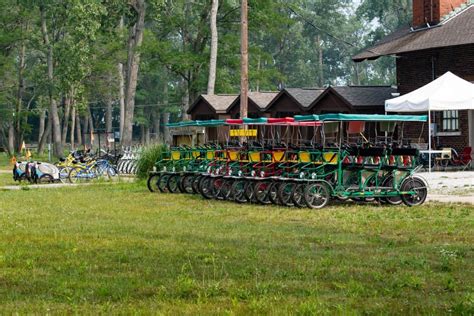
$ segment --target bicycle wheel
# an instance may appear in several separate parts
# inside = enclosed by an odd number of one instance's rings
[[[78,168],[72,168],[69,173],[68,178],[70,183],[73,183],[80,182],[80,180],[82,180],[83,173],[82,169]]]
[[[260,181],[255,184],[254,192],[254,196],[257,202],[263,204],[267,205],[272,203],[270,199],[269,198],[269,190],[272,184],[270,181]]]
[[[193,177],[192,182],[192,189],[194,194],[200,194],[199,188],[199,184],[202,177],[201,175],[197,175]]]
[[[251,180],[248,180],[246,185],[245,188],[244,193],[247,200],[248,201],[252,203],[252,202],[256,202],[255,195],[254,197],[255,185],[255,181]]]
[[[117,177],[118,179],[119,175],[117,171],[114,167],[110,166],[107,169],[107,173],[110,179],[111,178],[116,177]]]
[[[224,181],[221,188],[220,196],[225,200],[231,200],[231,191],[234,180],[232,179],[224,179]]]
[[[148,188],[150,192],[155,192],[159,191],[158,184],[158,180],[160,176],[159,174],[153,174],[149,176],[147,182],[147,188]]]
[[[382,203],[385,202],[391,205],[399,205],[403,203],[401,196],[395,196],[391,197],[381,198],[380,200]],[[383,182],[382,186],[385,187],[393,187],[393,176],[388,176]]]
[[[180,189],[181,187],[183,193],[192,194],[193,192],[193,186],[192,188],[194,176],[195,175],[189,174],[181,177]]]
[[[157,184],[158,182],[158,188],[161,193],[168,193],[169,191],[167,187],[168,180],[170,176],[170,174],[162,173],[159,178]]]
[[[294,204],[292,200],[292,194],[296,184],[292,182],[285,182],[280,185],[278,189],[278,198],[281,204],[285,205],[286,206],[293,206]]]
[[[218,178],[214,178],[212,182],[212,186],[211,191],[213,198],[221,200],[225,199],[224,198],[221,193],[222,193],[222,188],[224,184],[225,180],[221,177],[216,177]]]
[[[292,201],[296,206],[301,207],[301,208],[306,207],[306,203],[304,199],[304,194],[306,186],[305,184],[297,184],[294,188],[294,189],[291,196]]]
[[[231,193],[232,200],[233,200],[239,203],[245,203],[248,201],[245,195],[246,180],[238,179],[239,180],[235,180],[232,186]]]
[[[72,167],[65,166],[67,167],[61,167],[63,168],[59,169],[59,178],[62,183],[70,183],[69,178],[68,180],[70,169],[71,171]]]
[[[271,203],[276,205],[280,205],[280,202],[278,196],[278,192],[279,188],[282,183],[280,182],[273,182],[270,186],[268,190],[268,198]]]
[[[211,199],[213,198],[212,185],[213,180],[211,177],[207,176],[200,178],[199,186],[199,190],[202,196],[207,199]]]
[[[405,192],[414,190],[415,194],[405,194],[401,196],[402,200],[406,205],[411,207],[420,205],[424,203],[427,197],[428,191],[426,184],[421,179],[414,177],[410,177],[405,179],[401,186],[401,190]]]
[[[320,209],[326,206],[330,199],[330,192],[328,187],[325,183],[317,182],[308,185],[305,190],[304,199],[306,204],[309,208],[316,209]]]
[[[180,179],[179,175],[175,174],[173,174],[168,178],[167,185],[168,191],[171,193],[177,193],[179,190],[179,183]]]

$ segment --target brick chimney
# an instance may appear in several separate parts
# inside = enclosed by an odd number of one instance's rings
[[[424,26],[428,23],[431,25],[436,25],[441,21],[442,17],[449,13],[463,4],[468,3],[470,0],[413,0],[413,27],[416,28]]]

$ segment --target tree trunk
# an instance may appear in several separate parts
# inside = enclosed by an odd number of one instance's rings
[[[124,78],[123,65],[122,63],[118,63],[118,67],[119,85],[119,93],[120,115],[120,126],[119,124],[120,139],[122,139],[123,131],[124,127],[125,113],[125,83]],[[124,23],[123,17],[121,17],[119,25],[119,30],[122,31]]]
[[[86,147],[87,143],[87,134],[89,130],[89,121],[88,112],[86,112],[83,118],[83,122],[82,137],[82,141],[84,148]]]
[[[72,104],[71,117],[71,123],[70,136],[71,150],[75,150],[75,133],[76,115],[76,108],[74,103]]]
[[[81,121],[79,111],[76,111],[76,120],[75,118],[76,124],[76,130],[77,142],[78,146],[83,145],[83,140],[81,128]]]
[[[324,69],[323,52],[321,39],[319,34],[317,37],[317,40],[318,56],[319,74],[319,86],[322,87],[324,86]]]
[[[136,24],[131,28],[128,43],[128,50],[127,71],[125,91],[125,112],[122,145],[128,146],[132,146],[134,111],[135,105],[135,97],[140,59],[140,54],[139,49],[142,43],[143,39],[144,25],[146,5],[144,0],[135,0],[133,3],[133,8],[137,11],[138,17]]]
[[[150,127],[146,126],[145,129],[145,144],[148,146],[150,143]]]
[[[40,142],[42,137],[45,130],[45,124],[46,114],[46,110],[44,109],[42,109],[40,113],[39,122],[39,126],[38,141],[38,145]]]
[[[141,140],[141,144],[145,144],[146,143],[145,136],[145,127],[144,125],[140,125],[140,132]]]
[[[44,131],[38,145],[38,153],[41,154],[44,152],[44,148],[47,141],[49,140],[51,132],[52,126],[51,118],[50,118],[48,114],[48,117],[45,131]]]
[[[169,127],[166,126],[169,122],[170,117],[170,113],[163,113],[163,125],[165,126],[164,129],[164,142],[165,144],[169,144],[171,143]]]
[[[24,113],[22,113],[22,99],[24,87],[24,81],[23,72],[25,68],[25,50],[26,50],[24,42],[21,45],[19,52],[18,80],[18,85],[16,105],[15,126],[14,134],[15,132],[16,149],[20,150],[23,140],[22,121],[22,117]],[[27,111],[25,114],[26,115]]]
[[[107,134],[112,133],[112,122],[113,124],[112,120],[113,108],[112,109],[113,104],[113,100],[111,98],[107,98],[106,103],[106,118],[105,116],[106,122],[106,130]]]
[[[91,148],[92,148],[95,142],[94,125],[92,113],[90,107],[88,107],[87,114],[88,114],[87,118],[89,122],[88,124],[89,128],[90,140]],[[99,137],[101,136],[99,135],[98,135]]]
[[[241,3],[241,83],[240,106],[240,117],[244,118],[248,117],[248,89],[249,85],[248,74],[248,0],[242,0]]]
[[[10,155],[14,155],[16,151],[15,148],[16,148],[15,143],[15,131],[14,122],[10,122],[9,124],[8,133],[8,148],[7,148]]]
[[[66,146],[66,143],[69,125],[69,121],[71,109],[71,101],[72,95],[68,95],[65,99],[65,107],[63,121],[62,131],[62,135],[61,139],[63,146]]]
[[[188,114],[187,113],[187,112],[189,108],[190,93],[189,89],[190,83],[188,80],[184,79],[183,81],[182,79],[184,94],[183,92],[181,108],[182,116],[182,120],[184,120],[185,121],[190,119]]]
[[[207,94],[214,95],[215,91],[216,71],[217,62],[218,46],[218,39],[217,20],[218,4],[219,0],[212,0],[211,15],[211,46],[210,59],[209,74],[208,83]]]
[[[61,157],[63,153],[61,138],[61,129],[56,100],[54,99],[52,86],[54,77],[53,68],[53,47],[50,42],[48,33],[47,28],[44,7],[42,6],[40,7],[41,19],[41,29],[44,43],[47,49],[47,62],[49,87],[49,91],[50,110],[49,115],[51,116],[52,124],[52,132],[54,147],[54,153],[56,157]]]
[[[152,114],[153,130],[154,136],[155,134],[154,141],[156,142],[160,142],[160,114],[158,111],[154,111]]]

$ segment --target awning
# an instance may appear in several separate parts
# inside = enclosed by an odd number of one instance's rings
[[[396,122],[401,121],[422,122],[426,122],[429,118],[425,115],[391,115],[369,114],[348,114],[337,113],[333,114],[313,115],[295,116],[295,121],[367,121],[374,121],[379,122],[388,121],[392,121]]]
[[[428,84],[412,92],[396,98],[385,101],[385,110],[388,112],[423,112],[449,110],[459,110],[474,109],[474,84],[462,79],[450,72],[447,73]]]

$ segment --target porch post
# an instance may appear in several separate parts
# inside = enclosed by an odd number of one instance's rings
[[[429,164],[429,173],[431,173],[431,159],[432,161],[431,152],[431,145],[432,147],[431,140],[431,111],[429,108],[428,114],[429,132],[428,146]]]

